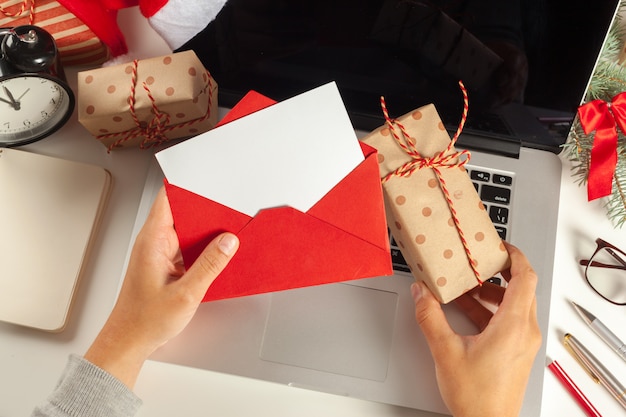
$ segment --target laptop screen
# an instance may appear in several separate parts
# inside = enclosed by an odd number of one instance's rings
[[[470,109],[465,132],[479,132],[499,141],[506,141],[558,152],[582,97],[615,10],[617,0],[594,2],[592,11],[586,1],[547,0],[339,0],[295,1],[273,0],[229,0],[216,19],[180,49],[193,49],[218,82],[220,105],[231,107],[251,89],[277,100],[283,100],[330,81],[336,81],[355,128],[370,131],[383,123],[379,97],[384,96],[393,118],[426,104],[434,103],[446,125],[455,130],[462,113],[462,97],[457,81],[463,81],[469,93]],[[519,113],[531,109],[535,120],[541,119],[543,132],[516,135],[511,126],[516,123],[500,116]],[[470,148],[479,146],[462,135],[459,144]]]

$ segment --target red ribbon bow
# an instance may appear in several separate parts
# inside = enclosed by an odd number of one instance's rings
[[[617,162],[617,143],[618,139],[616,125],[626,134],[626,91],[614,96],[610,103],[597,99],[580,106],[578,110],[579,119],[586,135],[595,130],[595,134],[592,148],[588,178],[588,202],[611,194],[614,173]]]

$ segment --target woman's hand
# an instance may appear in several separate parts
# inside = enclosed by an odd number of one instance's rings
[[[435,362],[437,381],[443,400],[455,417],[509,417],[518,416],[522,403],[531,368],[541,343],[541,335],[537,321],[535,291],[537,280],[536,274],[521,251],[510,244],[505,244],[512,260],[510,269],[501,273],[509,283],[499,306],[493,317],[470,295],[462,296],[456,303],[483,329],[479,334],[467,336],[458,335],[450,327],[439,303],[423,282],[413,284],[411,289],[415,300],[415,311],[416,319],[425,336]],[[497,295],[490,300],[499,302]],[[487,286],[484,293],[491,293]]]
[[[227,233],[218,236],[210,243],[188,271],[184,267],[170,209],[163,187],[159,193],[144,226],[138,236],[134,245],[125,278],[116,304],[103,328],[85,355],[86,359],[113,375],[132,388],[144,362],[152,352],[182,331],[191,319],[210,285],[225,267],[238,248],[239,242],[235,235]]]

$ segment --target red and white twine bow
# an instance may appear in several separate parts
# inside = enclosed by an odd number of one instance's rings
[[[4,8],[0,6],[0,13],[7,17],[12,18],[19,18],[26,10],[28,5],[29,17],[29,24],[33,26],[35,15],[35,0],[24,0],[20,9],[16,13],[11,13],[7,12]]]
[[[445,149],[431,158],[423,157],[416,148],[416,140],[412,138],[404,126],[398,121],[389,117],[384,97],[381,97],[381,106],[386,124],[396,142],[411,159],[411,160],[385,176],[380,180],[384,183],[395,177],[409,177],[417,170],[424,168],[431,168],[435,174],[448,206],[455,226],[463,246],[470,266],[479,284],[483,284],[477,267],[477,263],[472,254],[460,224],[456,209],[445,180],[440,169],[464,167],[470,159],[471,155],[467,150],[452,152],[454,146],[466,122],[468,110],[468,95],[463,83],[459,80],[459,85],[463,94],[464,103],[462,117],[456,132],[449,144]],[[396,126],[401,133],[396,132]]]
[[[137,116],[135,107],[136,99],[136,93],[138,61],[136,58],[133,62],[131,79],[130,94],[128,98],[129,110],[136,127],[128,131],[98,135],[97,139],[104,139],[114,137],[120,137],[116,141],[111,144],[108,149],[109,152],[129,140],[139,137],[144,137],[140,145],[141,149],[157,146],[167,140],[166,133],[176,129],[184,128],[203,121],[211,116],[212,96],[213,92],[210,73],[206,71],[207,81],[207,85],[203,88],[207,89],[207,94],[208,100],[206,113],[201,117],[184,122],[170,125],[170,115],[160,110],[146,82],[142,82],[142,87],[146,92],[151,104],[153,118],[148,122],[140,121]]]

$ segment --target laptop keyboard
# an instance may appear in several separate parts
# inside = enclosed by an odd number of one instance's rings
[[[513,174],[488,168],[477,167],[466,165],[467,169],[473,184],[485,207],[498,233],[502,239],[506,240],[510,234],[511,215],[510,211],[511,203],[512,190],[514,183],[514,178]],[[391,253],[393,269],[396,271],[410,273],[410,270],[399,248],[392,235],[390,234]]]

